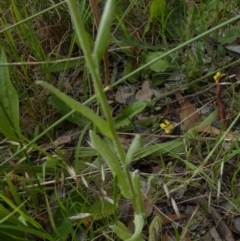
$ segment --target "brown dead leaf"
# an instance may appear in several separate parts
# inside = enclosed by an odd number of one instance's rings
[[[80,130],[78,126],[77,128],[72,129],[65,132],[55,140],[53,142],[46,144],[45,144],[41,147],[46,151],[50,149],[55,148],[55,146],[59,146],[65,144],[67,144],[73,141],[74,139],[74,137],[73,136],[77,134],[75,133],[79,133]]]
[[[171,240],[171,237],[167,234],[160,234],[160,240],[163,241],[167,241]]]
[[[189,103],[191,102],[183,98],[183,97],[180,92],[176,92],[175,94],[176,98],[177,99],[180,106],[179,115],[180,121],[183,122],[183,125],[181,125],[181,129],[183,130],[187,130],[195,126],[200,123],[201,119],[200,115],[199,115],[198,111],[193,104]]]
[[[126,100],[131,96],[133,96],[135,92],[135,88],[133,86],[125,85],[123,86],[119,86],[117,92],[115,94],[115,100],[120,103],[125,104],[126,104]]]
[[[222,241],[222,240],[219,235],[215,227],[212,227],[210,230],[210,232],[212,236],[215,241]]]
[[[234,231],[236,232],[236,230],[239,235],[240,233],[240,217],[236,217],[238,218],[235,218],[234,223],[234,229],[235,227]]]
[[[198,127],[197,132],[202,133],[207,133],[214,136],[217,136],[222,133],[220,130],[214,127],[210,126],[207,126],[203,127],[199,128]],[[228,133],[226,137],[226,139],[232,140],[236,138],[235,137],[233,134],[229,133]]]
[[[150,85],[148,80],[145,80],[142,85],[142,90],[139,90],[136,94],[135,98],[140,101],[150,102],[151,100],[152,94],[153,96],[153,91],[151,90]]]
[[[118,136],[121,144],[122,144],[122,146],[127,148],[131,143],[132,141],[127,135],[123,135],[119,134]]]
[[[187,241],[191,241],[191,237],[189,232],[186,232],[185,236],[183,240]]]
[[[48,144],[47,144],[42,148],[46,151],[50,149],[55,147],[53,146],[58,146],[69,143],[72,141],[72,137],[70,136],[60,136],[60,137],[56,139],[53,143],[52,145],[52,143]]]
[[[146,218],[150,216],[152,214],[153,210],[153,204],[151,200],[150,201],[147,197],[143,199],[143,208],[146,216],[145,216]]]
[[[230,241],[235,241],[235,240],[231,231],[226,223],[223,219],[222,217],[214,207],[210,206],[208,212],[209,210],[209,215],[210,217],[214,222],[216,226],[216,229],[222,238],[222,239]]]
[[[163,219],[164,224],[168,224],[174,222],[172,221],[177,221],[183,219],[188,218],[191,216],[188,214],[180,213],[179,215],[175,214],[172,214],[166,215],[162,217]]]

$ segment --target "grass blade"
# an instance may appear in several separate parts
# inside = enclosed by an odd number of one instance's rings
[[[113,138],[112,135],[112,134],[108,127],[108,123],[99,116],[92,110],[85,106],[80,103],[72,98],[61,92],[57,89],[51,85],[45,82],[41,81],[37,81],[37,85],[38,84],[50,91],[50,92],[54,94],[61,100],[65,102],[68,106],[74,110],[75,110],[82,114],[91,120],[99,129],[102,133],[103,134],[111,139]]]
[[[99,61],[103,56],[104,54],[108,44],[110,35],[110,30],[112,25],[112,21],[113,13],[115,5],[116,5],[115,0],[108,0],[106,3],[105,7],[100,23],[98,31],[98,34],[95,42],[94,51],[94,55]]]
[[[129,186],[124,175],[121,167],[116,157],[107,145],[106,143],[102,141],[98,135],[97,135],[92,131],[90,131],[90,134],[91,142],[93,146],[100,154],[105,160],[107,163],[111,171],[114,176],[117,176],[118,180],[118,184],[124,197],[128,198],[132,198],[133,194],[130,190],[129,187]]]

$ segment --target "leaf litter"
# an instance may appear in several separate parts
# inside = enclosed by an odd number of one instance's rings
[[[204,215],[205,206],[198,203],[198,198],[196,198],[196,203],[195,200],[193,205],[189,199],[189,203],[193,208],[190,213],[186,214],[184,210],[185,208],[176,203],[185,198],[185,194],[183,191],[183,195],[179,197],[174,205],[178,205],[174,208],[180,207],[180,211],[176,214],[174,210],[169,207],[172,210],[166,214],[166,209],[160,212],[165,214],[159,216],[155,211],[159,209],[158,202],[151,197],[151,203],[147,204],[144,200],[150,200],[142,198],[146,210],[150,210],[148,215],[152,215],[154,218],[158,217],[164,225],[176,223],[179,227],[183,226],[189,222],[194,222],[189,226],[189,231],[185,232],[185,240],[192,240],[191,238],[192,234],[191,233],[193,229],[195,233],[201,233],[201,229],[203,228],[201,221]],[[207,125],[199,127],[202,121],[202,117],[199,110],[194,106],[196,105],[192,103],[179,92],[175,92],[175,96],[179,106],[178,113],[181,132],[184,133],[193,128],[195,128],[197,133],[208,134],[214,137],[218,136],[223,133],[223,129],[219,129],[213,126]],[[211,226],[209,222],[207,222],[205,227],[209,231],[202,233],[202,240],[204,240],[204,236],[210,235],[209,238],[212,237],[213,238],[220,237],[226,240],[232,240],[232,233],[224,221],[220,223],[220,217],[222,220],[222,217],[217,215],[219,215],[217,211],[211,208],[209,211],[210,216],[212,220],[215,220],[215,226]],[[135,98],[139,100],[145,101],[151,104],[152,92],[149,84],[146,80],[142,86],[142,90],[137,92]],[[162,233],[167,230],[171,232],[171,228],[168,228],[160,226],[152,226],[154,227],[149,229],[149,234],[152,238],[156,231],[152,231],[157,229],[157,232],[162,235],[162,240],[171,240],[170,236]],[[147,163],[144,170],[152,170],[147,172],[151,175],[151,172],[155,174],[157,173],[161,173],[162,169],[158,167],[154,173],[154,168],[148,168],[146,167],[151,164]],[[220,90],[217,88],[223,88],[219,85],[216,85],[216,100],[221,100]],[[232,140],[236,139],[235,135],[228,133],[226,136],[226,140]],[[221,108],[225,110],[225,108],[222,103],[219,105],[220,101],[217,101],[218,107],[218,111],[221,111]],[[200,208],[197,215],[200,215],[200,220],[197,220],[195,209],[199,208],[199,204],[200,204]],[[220,122],[226,119],[226,115],[218,115]],[[218,221],[216,221],[216,216],[218,217]],[[166,201],[167,206],[170,204]],[[129,219],[126,223],[131,222]],[[155,237],[153,240],[157,240]],[[149,195],[152,196],[151,192]],[[188,201],[183,201],[187,203]],[[128,215],[132,216],[130,213]]]
[[[136,90],[134,89],[136,88],[130,85],[122,85],[124,86],[119,86],[117,92],[115,94],[115,100],[120,103],[125,104],[127,103],[127,99],[132,96],[134,96]]]
[[[196,126],[196,131],[199,133],[207,133],[213,136],[219,136],[223,131],[213,126],[209,126],[197,127],[201,122],[201,117],[197,108],[189,101],[182,96],[180,92],[176,92],[175,95],[180,107],[179,110],[179,119],[183,126],[181,129],[184,132]],[[214,221],[216,225],[216,229],[214,226],[209,229],[210,234],[213,238],[220,237],[226,240],[234,240],[231,231],[223,220],[221,223],[222,218],[215,209],[211,208],[209,210],[210,216]],[[189,215],[183,216],[185,215],[180,213],[178,214],[171,214],[166,215],[166,218],[171,221],[168,222],[171,223],[183,218],[189,219]],[[226,135],[226,139],[233,140],[237,138],[233,134],[229,133]],[[186,232],[185,240],[191,240],[191,236],[189,232]],[[220,92],[218,88],[216,91],[216,98],[221,99]],[[219,120],[227,119],[225,115],[219,115]],[[201,222],[200,221],[196,227],[197,229],[202,228]],[[225,107],[218,103],[218,110]],[[170,240],[166,236],[162,238],[168,240]],[[159,232],[162,233],[162,227]],[[204,233],[205,237],[208,233]],[[216,220],[216,216],[219,218]],[[164,221],[165,224],[168,221]],[[204,210],[204,205],[202,207]],[[192,218],[195,219],[195,217]],[[194,210],[193,213],[194,215]]]
[[[153,93],[152,89],[150,88],[150,84],[148,80],[145,80],[142,85],[142,90],[137,91],[136,95],[135,96],[136,99],[140,101],[150,102],[152,97]]]

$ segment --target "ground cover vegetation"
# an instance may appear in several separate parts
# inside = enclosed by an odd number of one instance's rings
[[[41,0],[0,0],[0,139],[0,236],[2,240],[148,240],[240,240],[239,170],[239,136],[240,26],[240,1],[211,0],[173,1],[159,0],[105,0]]]

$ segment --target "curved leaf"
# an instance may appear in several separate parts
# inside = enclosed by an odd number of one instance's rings
[[[120,165],[117,158],[107,144],[103,141],[101,139],[97,134],[92,131],[90,131],[90,135],[91,143],[93,146],[105,160],[113,175],[116,176],[117,176],[118,185],[121,190],[122,195],[126,198],[132,199],[130,198],[132,198],[134,194],[132,193],[131,192],[128,183]]]
[[[110,138],[110,139],[114,139],[113,138],[112,134],[108,126],[108,123],[94,112],[94,111],[87,107],[83,105],[77,101],[72,98],[61,92],[57,89],[51,85],[45,82],[41,81],[37,81],[37,84],[41,85],[52,93],[56,95],[59,99],[63,101],[71,108],[82,114],[91,120],[99,129],[102,133],[104,135]]]

